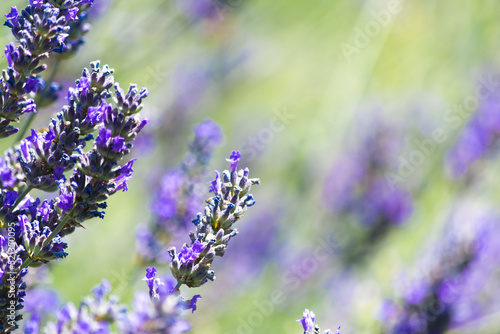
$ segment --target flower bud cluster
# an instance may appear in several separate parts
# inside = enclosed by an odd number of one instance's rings
[[[19,131],[9,123],[18,121],[22,114],[36,112],[37,107],[34,100],[28,94],[42,90],[50,96],[54,93],[55,86],[50,89],[45,89],[46,84],[38,75],[48,67],[41,62],[53,53],[63,53],[75,48],[66,46],[66,40],[72,27],[74,31],[79,29],[88,30],[88,27],[84,28],[74,24],[80,17],[78,13],[85,19],[84,11],[91,6],[93,0],[83,0],[79,1],[71,0],[64,1],[30,0],[30,4],[20,12],[16,7],[12,7],[10,13],[5,15],[7,19],[5,25],[9,27],[19,44],[9,43],[5,48],[5,54],[8,64],[8,68],[2,71],[2,76],[0,80],[0,138],[7,137]],[[69,41],[74,44],[74,39]]]
[[[2,184],[0,195],[0,210],[1,228],[12,227],[9,236],[17,247],[14,253],[19,264],[12,272],[13,277],[20,279],[27,267],[38,267],[52,260],[65,257],[67,245],[61,238],[72,232],[86,220],[96,217],[103,217],[107,198],[119,190],[128,190],[127,181],[132,176],[134,159],[123,162],[132,147],[132,142],[148,121],[137,114],[142,108],[142,100],[149,94],[146,89],[139,90],[135,85],[131,85],[126,95],[114,81],[111,69],[106,65],[101,68],[99,62],[92,62],[90,71],[86,69],[74,88],[69,88],[68,103],[56,117],[52,119],[48,128],[42,131],[32,130],[31,134],[18,145],[8,151],[0,161],[0,180]],[[37,189],[47,192],[59,191],[59,195],[50,200],[33,199],[28,193],[33,189]],[[93,144],[87,152],[83,150],[89,142]],[[113,107],[110,102],[111,97],[115,99],[117,106]],[[8,299],[6,294],[1,294],[0,300]],[[73,173],[67,181],[65,174]],[[95,131],[99,135],[93,140]],[[22,298],[17,302],[22,305]]]
[[[222,180],[220,174],[216,170],[216,178],[211,183],[210,190],[215,195],[207,200],[207,205],[203,213],[199,213],[193,222],[196,227],[195,232],[190,232],[191,246],[185,244],[178,254],[174,246],[170,250],[171,262],[170,267],[173,275],[177,280],[179,286],[185,284],[190,287],[198,287],[215,278],[214,271],[209,269],[215,256],[223,256],[227,247],[228,241],[239,232],[232,225],[243,216],[247,208],[255,204],[253,197],[249,192],[252,185],[261,183],[258,179],[250,179],[248,168],[237,171],[237,165],[241,156],[239,152],[233,151],[229,159],[231,170],[225,170],[222,174]]]

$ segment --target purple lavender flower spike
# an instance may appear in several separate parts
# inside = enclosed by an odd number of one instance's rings
[[[252,185],[261,183],[258,179],[249,179],[247,170],[231,171],[226,170],[221,174],[225,185],[219,189],[215,189],[214,196],[207,201],[204,213],[198,213],[197,217],[193,222],[196,227],[196,231],[190,233],[191,247],[185,244],[178,254],[173,246],[169,251],[171,258],[170,268],[172,273],[178,282],[178,287],[185,284],[189,287],[198,287],[215,278],[214,273],[210,268],[215,256],[224,256],[229,240],[239,232],[233,226],[243,215],[248,207],[248,198],[253,198],[249,193]],[[230,162],[232,168],[234,160],[239,160],[239,153],[233,152]]]
[[[16,7],[12,7],[10,13],[5,15],[7,19],[5,25],[10,28],[13,35],[18,42],[18,46],[12,43],[5,47],[5,56],[8,62],[8,66],[0,80],[0,138],[7,137],[19,131],[9,123],[18,121],[23,114],[36,112],[34,101],[28,94],[37,91],[37,95],[45,93],[43,97],[37,96],[38,107],[42,107],[53,101],[54,90],[39,89],[42,85],[38,75],[48,67],[42,61],[55,53],[70,55],[71,50],[76,50],[76,45],[83,43],[82,37],[88,29],[88,25],[83,22],[86,17],[85,10],[91,6],[80,1],[65,2],[63,7],[52,2],[34,1],[20,13]]]

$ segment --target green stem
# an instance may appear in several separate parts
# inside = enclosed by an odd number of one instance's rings
[[[56,73],[59,67],[61,61],[57,58],[56,60],[49,77],[46,82],[43,90],[40,95],[40,99],[35,103],[40,106],[44,99],[46,93],[53,81]],[[28,129],[29,129],[37,114],[38,113],[31,113],[28,119],[19,133],[16,139],[15,143],[20,142],[24,137]]]

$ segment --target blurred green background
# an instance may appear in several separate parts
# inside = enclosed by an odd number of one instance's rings
[[[377,13],[388,10],[390,1],[332,0],[263,1],[249,0],[218,9],[218,15],[210,19],[194,20],[180,11],[178,4],[171,0],[114,1],[97,17],[80,53],[63,64],[56,80],[74,81],[91,61],[98,59],[114,68],[116,80],[125,88],[130,81],[148,87],[151,92],[144,110],[161,138],[152,151],[139,156],[128,192],[112,196],[104,220],[93,220],[67,239],[69,257],[54,264],[51,279],[63,301],[77,302],[103,278],[108,278],[124,302],[129,302],[135,290],[146,288],[139,275],[133,279],[136,225],[149,221],[148,208],[155,181],[148,178],[151,172],[174,167],[180,162],[192,137],[192,126],[207,118],[215,120],[223,129],[225,140],[212,159],[210,170],[226,168],[225,158],[235,148],[243,151],[242,165],[248,165],[253,175],[261,178],[262,185],[252,190],[257,202],[241,223],[260,217],[259,210],[275,211],[279,231],[273,242],[279,255],[271,258],[252,279],[241,284],[231,281],[233,268],[225,268],[225,257],[213,263],[218,279],[197,291],[182,290],[187,297],[199,292],[202,296],[197,313],[187,316],[195,333],[238,333],[237,329],[273,291],[284,286],[282,257],[304,254],[315,247],[322,236],[338,234],[342,229],[322,205],[323,185],[332,164],[353,139],[357,124],[356,112],[363,118],[363,106],[380,103],[389,118],[422,122],[422,127],[432,129],[443,123],[443,114],[473,92],[479,77],[498,70],[500,55],[500,3],[494,0],[476,1],[399,1],[400,12],[389,16],[386,24],[377,23]],[[457,194],[458,188],[445,177],[441,158],[460,132],[455,129],[420,168],[424,189],[415,200],[415,211],[407,224],[390,232],[385,241],[374,248],[364,265],[354,270],[355,284],[331,276],[341,266],[334,255],[330,256],[296,289],[286,290],[284,300],[273,307],[259,325],[247,333],[301,333],[300,325],[296,322],[305,307],[314,310],[323,329],[342,325],[343,333],[378,333],[381,327],[377,315],[382,299],[395,297],[393,278],[414,263],[420,252],[428,246],[441,229],[445,209]],[[183,89],[183,71],[209,69],[206,82],[186,91],[195,101],[185,110],[175,110],[176,93]],[[484,172],[485,183],[490,185],[482,194],[490,203],[498,200],[499,187],[494,183],[498,162],[492,162]],[[492,333],[500,324],[499,316],[482,322],[472,330],[462,329],[460,333]],[[5,14],[11,5],[24,6],[26,1],[2,0],[0,11]],[[37,126],[44,126],[55,109],[49,108],[37,117]],[[0,37],[0,46],[12,39],[5,27]],[[409,153],[414,145],[402,135],[401,142]],[[282,128],[271,130],[277,115],[281,115]],[[359,32],[368,28],[372,35],[360,40]],[[253,237],[243,232],[231,242]],[[6,59],[0,59],[1,68],[6,67]],[[153,123],[164,119],[171,121],[160,124]]]

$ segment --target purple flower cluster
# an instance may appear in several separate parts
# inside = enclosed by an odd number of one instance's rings
[[[21,265],[10,271],[5,263],[1,269],[20,279],[27,267],[38,267],[52,260],[65,257],[67,244],[62,241],[63,236],[71,233],[85,221],[95,217],[103,217],[107,198],[120,190],[127,190],[127,181],[131,176],[134,159],[123,162],[132,147],[132,142],[148,121],[137,114],[142,109],[142,101],[148,94],[146,89],[139,90],[133,84],[125,94],[114,81],[111,69],[106,65],[101,68],[98,61],[91,64],[91,70],[85,69],[81,78],[76,81],[76,86],[69,91],[68,102],[46,130],[39,132],[32,130],[32,134],[0,158],[2,187],[0,195],[0,219],[11,243],[19,246],[14,253]],[[58,191],[58,196],[50,200],[32,199],[29,193],[33,188],[47,192]],[[8,297],[5,290],[2,297],[5,303],[0,306],[4,311],[11,300],[21,305],[23,299]],[[86,153],[83,148],[91,141],[93,146]],[[110,104],[111,97],[115,98],[116,108]],[[92,141],[95,131],[100,134]],[[2,280],[5,287],[8,280]],[[2,318],[3,323],[8,322]],[[114,86],[114,91],[109,90]]]
[[[315,313],[307,309],[303,312],[303,317],[297,320],[302,325],[304,330],[304,334],[319,334],[320,332],[320,327],[316,324],[315,323]],[[340,334],[340,328],[339,326],[335,333],[334,333],[329,329],[325,330],[324,334]]]
[[[68,45],[76,41],[71,38],[66,41],[70,33],[79,35],[80,45],[82,42],[81,37],[89,28],[78,19],[86,17],[84,13],[92,4],[92,0],[69,0],[62,3],[58,1],[30,0],[30,5],[20,12],[16,7],[12,7],[10,13],[5,15],[7,20],[4,24],[11,29],[13,36],[18,40],[19,45],[12,43],[6,46],[4,55],[9,63],[0,80],[0,138],[7,137],[19,131],[9,123],[17,122],[24,113],[36,113],[37,106],[29,94],[34,92],[43,91],[53,100],[52,96],[57,87],[52,85],[50,89],[45,89],[46,83],[39,77],[39,73],[46,69],[48,65],[40,63],[54,53],[62,54],[74,48]]]
[[[177,288],[184,284],[190,287],[198,287],[215,278],[214,271],[210,269],[215,256],[224,256],[229,240],[239,232],[233,226],[244,214],[247,208],[255,204],[253,197],[249,192],[252,185],[260,183],[258,179],[249,178],[249,168],[237,170],[237,165],[241,156],[239,152],[233,151],[229,159],[231,170],[226,170],[221,174],[216,171],[216,178],[211,182],[210,191],[215,195],[206,201],[207,205],[203,213],[198,213],[197,217],[193,222],[196,227],[196,231],[190,233],[191,245],[185,244],[179,253],[173,246],[169,251],[171,262],[170,267],[173,275],[177,281]]]
[[[189,147],[189,151],[184,160],[178,168],[167,171],[163,177],[159,187],[156,191],[151,207],[153,215],[152,222],[148,225],[139,227],[137,233],[137,250],[142,260],[151,263],[158,261],[164,262],[168,261],[167,251],[168,245],[172,240],[173,235],[185,234],[187,228],[191,225],[191,221],[203,203],[204,177],[206,173],[206,167],[216,146],[222,142],[222,134],[218,125],[209,119],[194,127],[195,137]]]

